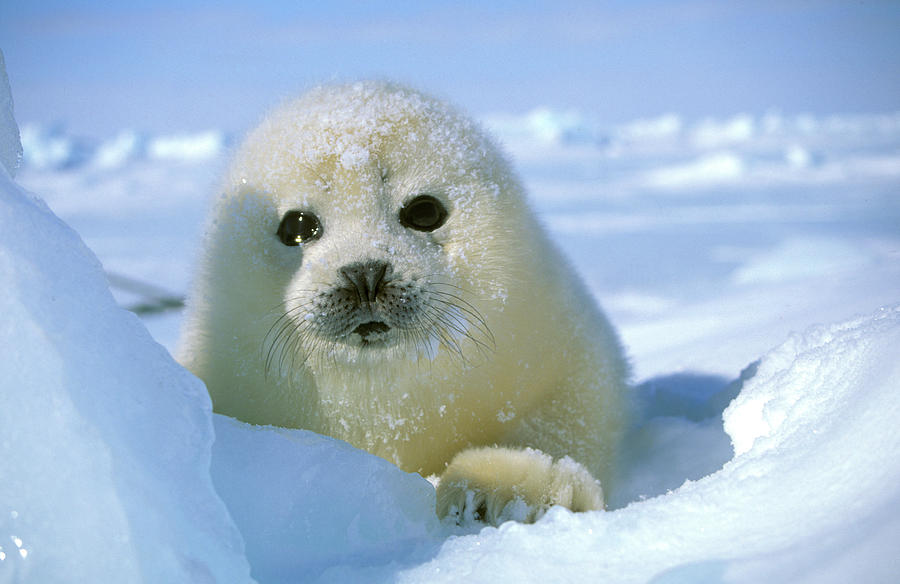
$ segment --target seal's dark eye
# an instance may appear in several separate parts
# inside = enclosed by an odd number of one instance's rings
[[[415,230],[428,232],[433,231],[443,225],[448,215],[447,211],[441,202],[433,196],[427,195],[419,195],[410,201],[401,208],[399,214],[400,223],[404,226]]]
[[[307,243],[319,238],[322,234],[321,224],[316,216],[309,212],[292,210],[285,213],[277,231],[277,235],[283,244],[287,246],[296,246],[302,243]]]

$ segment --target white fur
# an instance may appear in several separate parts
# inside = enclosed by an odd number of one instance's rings
[[[552,503],[583,510],[602,506],[601,492],[585,469],[608,486],[624,424],[626,367],[616,335],[526,205],[520,185],[496,147],[472,122],[441,102],[408,89],[382,82],[319,88],[273,112],[237,151],[212,212],[180,352],[182,362],[207,383],[216,411],[252,423],[304,428],[340,438],[422,475],[442,474],[457,454],[471,448],[498,445],[506,448],[477,449],[457,458],[438,488],[439,512],[466,513],[459,489],[497,493],[485,519],[497,522],[510,499],[521,499],[529,508],[542,509]],[[339,283],[338,269],[352,262],[387,261],[424,323],[440,308],[441,326],[390,338],[384,347],[360,347],[352,335],[337,339],[310,332],[331,322],[330,309],[321,299]],[[450,212],[445,225],[428,233],[404,228],[396,218],[403,203],[423,192],[439,198]],[[324,228],[321,239],[295,247],[284,246],[275,235],[282,215],[293,208],[315,213]],[[551,462],[567,456],[580,464],[576,473],[569,462]]]

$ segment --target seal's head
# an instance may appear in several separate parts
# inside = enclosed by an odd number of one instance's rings
[[[477,304],[480,296],[502,293],[503,285],[492,273],[488,249],[504,206],[500,201],[508,177],[498,176],[492,145],[466,120],[441,103],[384,83],[319,89],[279,110],[251,135],[240,152],[226,189],[234,204],[245,206],[251,199],[265,209],[244,247],[254,264],[268,267],[268,285],[258,288],[269,296],[266,315],[276,317],[263,339],[267,373],[283,374],[296,369],[298,359],[316,369],[341,361],[436,358],[443,352],[467,360],[492,347],[490,328]]]
[[[215,398],[216,373],[205,361],[232,362],[238,375],[276,377],[314,375],[344,363],[386,368],[425,359],[430,367],[467,367],[481,362],[495,350],[491,319],[502,311],[520,259],[527,262],[527,251],[516,246],[530,225],[515,178],[493,143],[469,120],[444,103],[408,89],[386,83],[370,82],[318,88],[276,110],[247,137],[235,156],[215,208],[192,314],[196,326],[188,326],[186,362],[206,380]]]

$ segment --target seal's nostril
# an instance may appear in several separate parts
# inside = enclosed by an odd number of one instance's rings
[[[392,274],[392,266],[387,262],[375,260],[358,262],[341,267],[338,271],[348,282],[351,288],[355,290],[361,304],[374,302],[383,289],[386,279]]]

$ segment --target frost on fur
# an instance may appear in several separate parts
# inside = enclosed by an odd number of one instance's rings
[[[566,456],[555,461],[547,454],[531,448],[517,449],[498,447],[485,447],[465,450],[456,456],[442,476],[437,488],[437,512],[440,517],[453,516],[460,525],[481,521],[495,525],[508,520],[533,522],[542,517],[551,506],[559,505],[574,511],[598,510],[603,508],[603,493],[600,485],[583,466]]]

